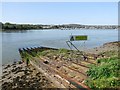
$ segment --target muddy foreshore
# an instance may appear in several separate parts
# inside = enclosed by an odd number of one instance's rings
[[[120,41],[114,41],[116,42],[111,42],[105,43],[101,46],[90,49],[85,50],[86,53],[97,54],[109,51],[119,51],[120,43]]]
[[[12,64],[3,65],[2,68],[3,66],[3,72],[2,77],[0,81],[1,86],[1,90],[18,90],[20,89],[25,90],[23,89],[27,90],[26,89],[28,90],[33,89],[38,90],[42,88],[42,89],[54,87],[52,83],[53,82],[48,81],[44,75],[36,70],[33,66],[29,65],[30,66],[26,66],[26,64],[21,61],[17,62],[15,62]]]

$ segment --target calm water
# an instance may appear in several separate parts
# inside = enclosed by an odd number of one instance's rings
[[[45,46],[59,48],[68,48],[66,41],[69,40],[69,35],[73,34],[74,35],[88,35],[88,41],[85,41],[85,45],[83,41],[76,42],[72,42],[81,50],[84,50],[90,48],[91,48],[102,45],[104,43],[112,41],[117,41],[118,39],[118,31],[116,30],[26,30],[28,31],[10,32],[0,32],[0,36],[2,36],[2,62],[3,64],[13,62],[15,60],[20,60],[20,56],[18,50],[18,48],[28,47],[41,46]]]

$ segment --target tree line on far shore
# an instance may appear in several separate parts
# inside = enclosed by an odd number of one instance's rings
[[[2,30],[23,30],[36,29],[41,29],[43,28],[39,25],[35,25],[27,24],[13,24],[6,22],[8,23],[2,24],[4,23],[0,23]]]
[[[35,25],[31,24],[13,24],[8,22],[4,23],[0,22],[0,29],[5,30],[23,30],[38,29],[62,29],[60,30],[69,29],[118,29],[118,26],[116,25],[88,25],[74,24],[70,24],[56,25],[45,25],[39,24]]]

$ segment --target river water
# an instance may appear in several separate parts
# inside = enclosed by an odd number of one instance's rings
[[[84,50],[90,48],[96,47],[101,45],[107,42],[116,41],[118,40],[118,30],[28,30],[24,31],[16,31],[0,32],[0,37],[2,37],[2,43],[1,42],[0,44],[2,44],[2,48],[1,47],[0,49],[2,49],[2,60],[2,64],[10,63],[16,60],[20,60],[21,59],[18,51],[18,48],[28,47],[43,46],[51,47],[56,48],[69,48],[66,43],[67,40],[69,40],[69,36],[72,34],[73,35],[88,35],[88,40],[86,41],[77,41],[73,42],[77,48],[78,47],[80,50]]]

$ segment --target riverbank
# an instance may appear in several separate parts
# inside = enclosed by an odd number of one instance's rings
[[[118,49],[120,46],[120,41],[116,41],[114,42],[110,42],[106,43],[101,46],[90,49],[84,51],[87,53],[97,54],[110,51],[117,51],[117,53],[119,49]]]
[[[80,53],[76,51],[70,51],[65,49],[53,50],[45,50],[38,52],[36,53],[38,54],[32,53],[36,56],[31,60],[36,60],[37,64],[41,62],[41,66],[42,65],[46,67],[46,65],[50,65],[51,68],[52,66],[52,70],[54,69],[60,71],[58,73],[60,74],[60,72],[63,74],[65,73],[65,75],[70,77],[81,83],[84,83],[86,78],[87,78],[86,73],[86,72],[89,68],[89,65],[92,64],[96,64],[96,57],[93,56],[97,54],[97,58],[102,58],[118,55],[118,48],[120,44],[120,42],[109,42],[111,43],[107,43],[102,46]],[[2,90],[9,89],[27,88],[38,88],[36,89],[43,88],[55,88],[54,84],[49,80],[46,77],[46,76],[34,67],[32,65],[26,66],[26,64],[20,61],[12,64],[3,65],[3,69],[2,80],[1,78],[0,83],[2,86]],[[51,70],[49,71],[50,75],[51,77],[53,73],[54,72],[50,73],[51,71]],[[63,83],[66,83],[59,80],[57,80]],[[37,52],[33,49],[33,52]],[[42,60],[39,62],[37,61]],[[54,75],[53,76],[52,78],[54,78]],[[55,76],[58,77],[56,74]],[[44,68],[42,67],[41,67],[39,68]],[[85,56],[87,57],[84,57]],[[80,76],[82,77],[79,77]]]

